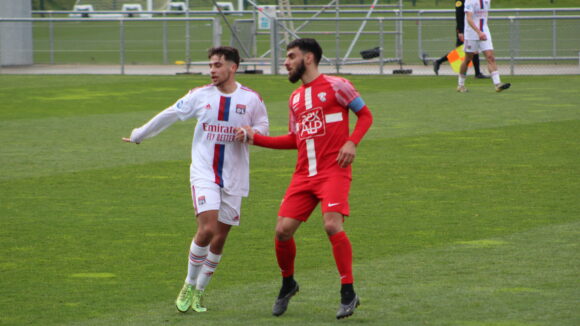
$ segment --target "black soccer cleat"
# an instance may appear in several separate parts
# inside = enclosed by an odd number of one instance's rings
[[[277,298],[273,306],[272,313],[275,316],[280,316],[286,312],[290,299],[299,291],[299,286],[297,282],[296,281],[294,288],[289,292],[281,298]]]
[[[489,75],[485,75],[481,73],[477,74],[475,76],[476,79],[489,79],[490,77]]]
[[[502,83],[504,84],[500,84],[496,85],[496,89],[495,87],[496,92],[501,92],[510,88],[511,87],[511,83]]]
[[[346,304],[341,304],[337,313],[336,316],[337,319],[341,319],[346,318],[352,315],[357,307],[360,305],[360,298],[356,294],[354,298],[350,303]]]

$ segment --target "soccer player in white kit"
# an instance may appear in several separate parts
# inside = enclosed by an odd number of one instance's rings
[[[209,64],[212,83],[193,89],[174,104],[157,115],[144,125],[133,130],[130,138],[123,138],[124,142],[140,143],[145,139],[155,136],[178,120],[197,119],[192,146],[192,160],[190,170],[192,197],[197,218],[197,230],[190,247],[188,271],[184,284],[176,300],[176,307],[181,312],[187,312],[190,307],[197,312],[203,312],[207,310],[202,303],[203,294],[221,258],[224,245],[232,225],[239,225],[242,197],[247,197],[249,190],[249,155],[248,144],[235,141],[236,128],[249,124],[256,133],[268,135],[269,124],[265,106],[259,94],[235,81],[235,73],[239,65],[240,59],[237,49],[230,47],[216,47],[208,51]]]
[[[465,58],[461,65],[459,74],[457,92],[468,92],[465,86],[465,82],[468,65],[476,53],[483,52],[488,63],[488,67],[496,92],[500,92],[511,87],[511,83],[501,83],[500,76],[495,59],[491,35],[488,25],[488,14],[490,7],[491,0],[465,0],[465,19],[464,44]]]

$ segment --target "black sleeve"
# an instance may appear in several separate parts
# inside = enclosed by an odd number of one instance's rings
[[[457,0],[456,3],[456,29],[457,33],[464,33],[464,19],[465,15],[464,10],[464,0]]]

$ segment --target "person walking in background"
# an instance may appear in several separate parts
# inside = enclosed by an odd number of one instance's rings
[[[465,85],[466,74],[469,62],[477,52],[483,52],[488,63],[488,67],[496,92],[501,92],[510,88],[511,83],[501,83],[500,75],[496,64],[491,34],[488,25],[488,15],[491,4],[491,0],[466,0],[465,5],[465,42],[464,40],[465,59],[461,65],[459,74],[457,92],[467,92]]]
[[[457,0],[455,4],[456,30],[456,48],[464,44],[464,37],[465,15],[464,8],[465,0]],[[475,54],[472,59],[473,66],[475,71],[475,78],[484,79],[489,77],[489,76],[482,74],[480,70],[480,66],[479,55]],[[434,72],[438,76],[441,64],[448,61],[449,52],[440,58],[434,61],[433,66]]]

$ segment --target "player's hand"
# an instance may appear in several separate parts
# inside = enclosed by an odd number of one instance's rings
[[[356,146],[353,141],[348,140],[342,147],[339,152],[337,159],[338,164],[341,168],[345,168],[351,164],[352,164],[356,155]]]
[[[253,145],[253,139],[255,132],[250,126],[242,126],[244,127],[236,128],[236,132],[235,139],[236,141],[244,143],[244,142],[248,142]]]
[[[125,137],[121,139],[125,142],[131,143],[132,142],[130,138],[125,138]],[[139,144],[141,143],[134,143],[138,145]]]
[[[458,33],[458,38],[463,44],[464,40],[464,34],[462,33]]]
[[[487,40],[487,35],[485,33],[480,31],[479,34],[479,38],[482,42],[483,41]]]

